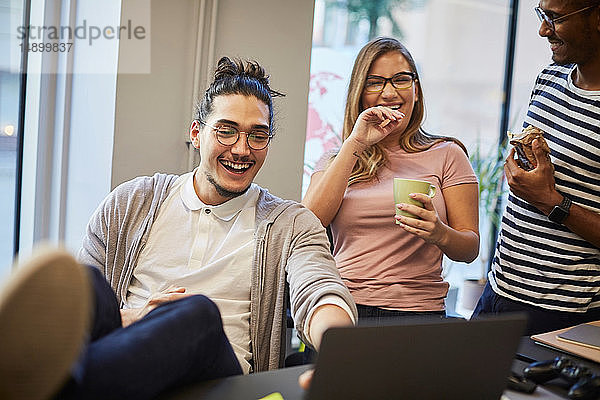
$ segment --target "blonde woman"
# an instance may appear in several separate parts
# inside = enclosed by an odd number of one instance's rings
[[[479,249],[477,179],[469,163],[464,145],[454,138],[429,135],[421,127],[424,117],[423,93],[413,57],[401,43],[391,38],[378,38],[365,45],[357,56],[349,85],[343,129],[343,143],[338,152],[313,173],[303,204],[313,211],[325,226],[331,226],[334,245],[333,253],[343,279],[357,302],[359,318],[385,318],[409,315],[445,315],[444,301],[449,285],[442,279],[442,258],[444,254],[454,261],[470,262],[477,257]],[[406,210],[420,218],[395,217],[393,197],[393,177],[426,180],[436,187],[436,195],[432,198],[422,194],[412,194],[413,198],[423,203],[424,208],[406,204],[395,204],[398,208]]]

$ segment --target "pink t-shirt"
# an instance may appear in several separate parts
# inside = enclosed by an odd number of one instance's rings
[[[358,304],[408,311],[444,311],[444,302],[449,286],[442,278],[442,253],[440,249],[405,231],[396,224],[394,219],[393,178],[398,177],[428,181],[437,187],[433,202],[441,220],[447,224],[447,214],[442,190],[451,186],[468,183],[477,183],[477,179],[465,153],[457,144],[448,141],[440,143],[423,152],[407,153],[398,146],[388,150],[389,167],[380,168],[377,175],[379,179],[355,184],[347,188],[340,208],[331,225],[334,241],[334,256],[342,277]]]

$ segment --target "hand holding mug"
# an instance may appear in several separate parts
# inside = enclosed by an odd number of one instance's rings
[[[427,242],[438,245],[444,236],[446,226],[440,220],[432,200],[436,192],[435,186],[425,181],[413,180],[398,178],[394,178],[394,196],[396,207],[396,213],[395,220],[398,225],[405,230],[421,238]]]
[[[430,199],[434,197],[436,192],[436,187],[426,181],[412,179],[394,178],[393,185],[394,197],[395,205],[404,204],[413,205],[417,207],[424,208],[424,203],[411,196],[412,193],[417,193],[426,194]],[[414,218],[418,218],[417,214],[411,213],[409,210],[396,208],[396,215],[404,216]],[[395,223],[399,224],[398,219]]]

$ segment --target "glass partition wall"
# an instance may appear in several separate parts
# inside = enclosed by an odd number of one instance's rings
[[[22,98],[21,93],[23,75],[18,72],[22,70],[22,63],[21,48],[14,46],[14,41],[10,40],[11,35],[10,28],[23,24],[25,4],[23,0],[0,0],[0,55],[0,107],[0,222],[0,273],[0,277],[9,272],[13,257],[15,246],[15,225],[16,185],[19,168],[19,139]]]

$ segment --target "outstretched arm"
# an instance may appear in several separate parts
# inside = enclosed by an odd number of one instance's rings
[[[353,322],[348,313],[340,307],[330,304],[326,304],[319,307],[312,316],[309,326],[310,337],[315,348],[319,350],[322,339],[322,337],[326,330],[332,327],[353,325]]]
[[[313,344],[317,350],[319,350],[323,335],[328,328],[339,326],[348,326],[354,323],[346,311],[336,305],[326,304],[318,308],[312,316],[309,327],[310,335],[313,341]],[[307,390],[311,383],[314,371],[313,369],[309,369],[299,376],[298,381],[299,384],[302,389]]]
[[[363,111],[358,118],[351,134],[344,142],[335,158],[326,170],[317,172],[312,176],[310,184],[302,203],[314,213],[320,220],[323,226],[328,226],[337,213],[342,201],[350,176],[358,157],[367,147],[379,142],[390,134],[399,124],[404,115],[400,112],[384,107],[373,107]]]
[[[324,229],[314,214],[305,208],[297,204],[288,209],[295,214],[292,232],[291,246],[286,263],[286,276],[289,286],[290,310],[301,339],[306,343],[318,347],[322,335],[326,329],[332,326],[349,324],[352,320],[357,318],[356,306],[348,289],[344,284],[329,249],[329,243]]]

